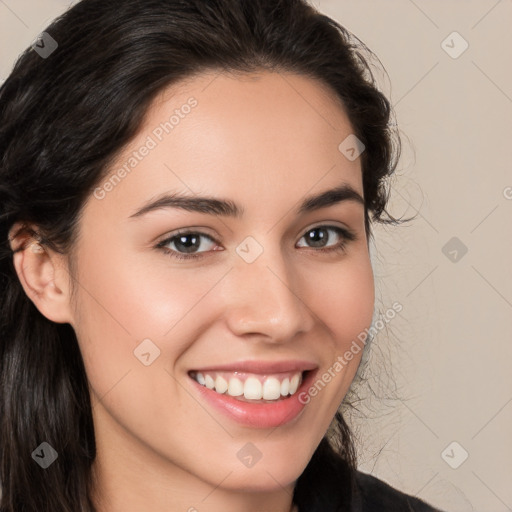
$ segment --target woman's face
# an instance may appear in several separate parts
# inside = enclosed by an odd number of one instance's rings
[[[374,286],[364,225],[364,206],[355,196],[363,196],[360,158],[347,158],[338,147],[354,130],[334,97],[316,81],[298,75],[265,72],[241,76],[204,74],[165,91],[153,104],[141,129],[85,204],[76,248],[77,292],[71,323],[76,331],[90,384],[99,466],[125,484],[152,481],[158,489],[171,485],[185,489],[191,479],[201,483],[210,503],[227,490],[273,492],[294,485],[324,435],[358,368],[361,352],[348,361],[343,356],[360,332],[371,325],[374,302]],[[309,200],[342,186],[355,193],[320,201]],[[304,381],[292,396],[287,395],[297,386],[297,376]],[[160,207],[140,211],[158,199]],[[317,382],[317,392],[308,397],[308,391]],[[190,505],[198,504],[198,496],[190,495]],[[321,376],[330,370],[330,379]]]

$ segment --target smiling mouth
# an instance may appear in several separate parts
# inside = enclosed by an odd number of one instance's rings
[[[293,371],[264,375],[247,372],[229,371],[206,371],[202,372],[190,371],[189,376],[199,384],[219,394],[224,394],[244,402],[272,403],[288,399],[296,393],[302,382],[308,373],[308,370],[304,371]]]

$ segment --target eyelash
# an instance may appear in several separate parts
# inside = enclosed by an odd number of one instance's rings
[[[177,238],[189,235],[196,235],[203,236],[213,242],[218,243],[214,238],[205,233],[193,231],[183,231],[172,235],[158,243],[155,247],[171,257],[180,260],[197,260],[202,258],[206,255],[204,254],[212,251],[206,251],[199,253],[192,254],[180,253],[179,252],[165,247],[167,244],[171,243]],[[336,253],[344,251],[348,242],[355,241],[357,238],[353,232],[337,226],[323,225],[308,229],[301,238],[310,232],[319,229],[331,229],[333,230],[342,237],[342,241],[336,245],[331,247],[316,249],[316,251],[324,253]]]

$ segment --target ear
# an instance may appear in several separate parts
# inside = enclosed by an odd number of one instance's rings
[[[9,232],[9,239],[11,248],[14,252],[13,257],[13,263],[19,279],[25,292],[29,298],[43,315],[50,320],[57,323],[72,323],[72,317],[70,303],[70,277],[66,257],[39,243],[32,233],[37,232],[37,227],[16,223]],[[28,229],[19,231],[25,225]]]

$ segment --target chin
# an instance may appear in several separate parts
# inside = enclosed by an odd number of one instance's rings
[[[275,453],[271,453],[264,461],[264,456],[251,467],[246,467],[239,463],[230,467],[226,467],[226,473],[231,472],[228,478],[223,482],[222,487],[236,491],[247,492],[272,492],[281,490],[287,486],[293,485],[303,472],[309,461],[305,454],[303,457],[284,455],[280,456]]]

